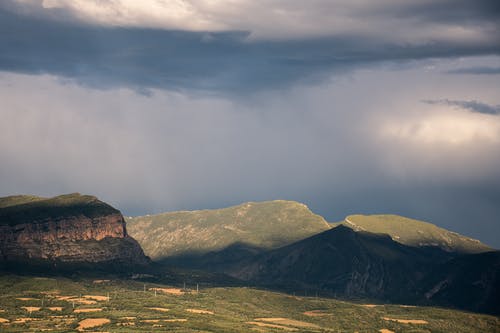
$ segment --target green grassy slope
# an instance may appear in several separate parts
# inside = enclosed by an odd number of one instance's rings
[[[34,222],[49,218],[59,218],[77,215],[83,215],[91,218],[108,214],[119,213],[119,211],[105,203],[92,196],[75,193],[71,194],[63,195],[50,198],[45,198],[33,196],[13,196],[0,198],[0,224],[6,224],[13,225],[23,223]]]
[[[12,195],[14,196],[1,197],[0,200],[0,209],[6,207],[20,205],[42,200],[46,199],[46,198],[30,195]]]
[[[53,332],[74,332],[82,320],[100,318],[110,320],[105,325],[84,330],[90,332],[151,332],[155,331],[236,333],[253,331],[262,332],[377,332],[382,329],[398,332],[454,332],[458,333],[491,332],[500,332],[500,321],[498,317],[430,307],[410,307],[398,305],[353,303],[318,297],[295,296],[249,288],[202,288],[196,293],[193,284],[187,284],[188,292],[181,295],[166,294],[158,292],[156,296],[150,287],[173,288],[169,286],[147,284],[145,293],[143,283],[126,280],[110,280],[99,283],[84,279],[76,280],[5,275],[0,277],[0,332],[39,332],[47,329]],[[109,302],[106,298],[97,301],[93,304],[78,304],[79,295],[110,296]],[[417,324],[396,322],[396,319],[423,321]],[[89,309],[101,309],[97,312],[75,312],[74,309]],[[73,309],[73,301],[61,299],[60,296],[72,296],[76,301]],[[41,307],[38,311],[28,312],[24,307]],[[206,313],[191,312],[187,309],[202,310]],[[49,310],[59,306],[60,310]],[[258,326],[265,324],[276,326]],[[160,307],[163,311],[153,309]]]
[[[147,255],[154,259],[193,254],[201,254],[221,250],[236,243],[243,243],[247,245],[265,249],[275,248],[307,237],[329,229],[329,224],[320,216],[313,213],[303,204],[291,201],[276,200],[265,202],[251,202],[223,209],[173,212],[132,218],[126,218],[128,233],[139,242]]]
[[[387,234],[396,241],[402,244],[410,246],[435,246],[449,252],[470,253],[478,253],[492,250],[493,249],[477,240],[438,227],[433,224],[400,216],[396,215],[352,215],[347,217],[341,224],[357,230],[361,230],[374,233]]]

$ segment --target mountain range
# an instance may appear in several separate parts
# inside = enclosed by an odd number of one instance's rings
[[[187,212],[174,212],[130,218],[126,218],[131,235],[137,239],[150,257],[168,265],[223,273],[256,286],[262,286],[293,292],[318,293],[335,297],[370,299],[419,304],[436,304],[478,311],[498,313],[500,309],[499,303],[500,253],[479,241],[436,226],[430,223],[395,215],[352,215],[337,223],[327,223],[324,218],[310,211],[303,203],[278,200],[258,203],[251,202],[228,208]],[[467,294],[463,290],[474,290]]]
[[[500,313],[500,253],[478,241],[438,227],[429,223],[393,215],[352,215],[337,223],[330,223],[300,203],[280,200],[265,202],[251,202],[223,209],[173,212],[124,219],[119,211],[94,197],[75,194],[44,198],[32,196],[13,196],[0,199],[0,259],[4,268],[15,262],[34,263],[108,264],[141,267],[151,276],[165,274],[165,267],[180,267],[187,272],[207,272],[205,276],[225,276],[242,284],[281,290],[291,293],[319,293],[323,296],[425,305],[439,305],[495,314]]]

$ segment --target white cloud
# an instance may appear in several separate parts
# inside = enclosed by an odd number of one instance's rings
[[[452,22],[428,19],[427,15],[433,15],[433,4],[439,9],[439,2],[432,1],[404,2],[393,0],[374,1],[322,0],[303,1],[287,0],[266,0],[262,1],[242,0],[56,0],[42,0],[43,8],[48,9],[60,8],[68,10],[76,17],[82,20],[103,25],[146,27],[200,31],[242,30],[251,32],[251,38],[294,38],[328,36],[348,36],[357,35],[377,38],[382,41],[404,43],[422,44],[439,41],[468,41],[472,43],[490,39],[495,35],[495,27],[467,23],[460,18]],[[17,0],[17,2],[29,3],[36,0]],[[447,8],[450,12],[456,8]],[[428,13],[423,13],[428,6]],[[459,7],[463,4],[455,4]]]
[[[496,116],[477,114],[473,114],[469,112],[450,112],[450,107],[443,110],[433,110],[415,119],[406,119],[392,120],[385,124],[381,129],[381,135],[388,139],[403,140],[413,143],[426,145],[441,144],[459,145],[474,142],[482,142],[486,144],[500,144],[500,117]]]
[[[208,13],[203,13],[199,7],[189,1],[179,0],[170,0],[166,1],[158,0],[147,0],[143,1],[129,0],[104,1],[98,0],[44,0],[42,6],[47,9],[62,8],[70,10],[75,16],[86,21],[107,25],[138,26],[167,28],[193,30],[199,31],[210,30],[219,30],[228,28],[212,19]]]

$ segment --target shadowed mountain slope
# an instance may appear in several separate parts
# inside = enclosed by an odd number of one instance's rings
[[[227,269],[227,273],[238,278],[261,285],[274,286],[291,290],[302,290],[307,289],[320,290],[324,293],[346,297],[374,298],[401,301],[412,301],[418,298],[417,292],[420,279],[428,273],[432,266],[450,258],[447,253],[438,249],[426,248],[412,248],[393,241],[389,236],[353,230],[343,225],[281,248],[267,252]]]
[[[487,252],[476,254],[461,254],[444,251],[439,247],[412,247],[394,241],[387,235],[354,230],[344,225],[340,225],[330,230],[284,247],[259,254],[225,268],[227,274],[254,284],[279,289],[302,292],[306,290],[336,297],[372,299],[384,302],[395,302],[421,304],[434,304],[496,314],[500,313],[499,289],[500,283],[500,252]]]
[[[427,299],[433,302],[444,306],[468,309],[475,311],[489,313],[500,314],[500,251],[492,251],[483,253],[459,256],[435,268],[422,284],[422,291]]]

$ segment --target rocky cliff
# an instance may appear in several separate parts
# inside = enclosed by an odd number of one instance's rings
[[[108,262],[128,264],[146,264],[149,260],[144,254],[138,243],[127,234],[125,222],[120,212],[112,207],[92,196],[76,194],[71,194],[50,198],[44,198],[29,196],[15,196],[0,198],[0,260],[11,262],[52,262],[75,263],[104,263]]]

